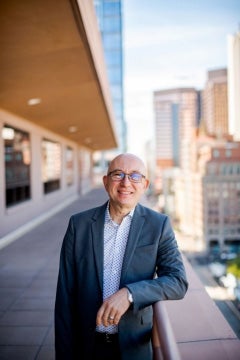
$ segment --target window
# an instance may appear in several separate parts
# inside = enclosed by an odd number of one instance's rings
[[[121,31],[121,23],[119,18],[117,17],[106,17],[104,18],[104,22],[102,26],[102,27],[104,34],[108,32],[113,33],[115,32],[118,33]]]
[[[104,49],[106,50],[111,49],[121,49],[121,38],[120,34],[116,33],[110,33],[108,34],[104,34],[103,41],[104,45]]]
[[[112,2],[107,3],[109,2],[103,2],[104,10],[105,15],[112,15],[120,13],[121,8],[120,5],[120,1],[113,2],[111,1]]]
[[[218,158],[220,154],[219,151],[220,150],[214,149],[213,152],[213,156],[214,158]]]
[[[226,152],[225,153],[226,157],[231,157],[232,156],[232,152],[231,149],[226,149]]]
[[[68,186],[72,185],[73,184],[73,180],[74,176],[73,175],[74,173],[73,150],[71,147],[67,147],[66,150],[66,182]]]
[[[109,67],[113,67],[113,66],[121,69],[122,64],[120,55],[119,51],[112,51],[114,50],[107,52],[106,51],[105,56],[107,65],[107,69]]]
[[[116,69],[114,68],[110,68],[108,69],[108,73],[109,79],[111,84],[121,84],[122,79],[122,75],[120,71],[116,71]]]
[[[60,188],[61,165],[61,151],[60,144],[56,142],[51,141],[44,139],[42,142],[42,175],[43,189],[45,194],[49,193],[56,190]]]
[[[6,192],[6,206],[9,207],[27,200],[30,199],[30,167],[31,159],[30,142],[30,138],[28,133],[12,127],[8,125],[4,125],[2,132],[2,136],[4,141],[5,157],[5,170]]]

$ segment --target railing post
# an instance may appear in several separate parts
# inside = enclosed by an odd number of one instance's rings
[[[181,360],[180,353],[179,353],[175,338],[170,322],[167,312],[164,305],[162,301],[159,301],[153,305],[153,327],[152,338],[153,346],[154,360]]]
[[[152,338],[153,356],[153,360],[164,360],[163,358],[160,341],[159,342],[159,337],[158,335],[156,321],[155,316],[153,316],[153,323]]]

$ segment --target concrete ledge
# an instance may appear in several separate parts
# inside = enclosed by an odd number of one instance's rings
[[[179,349],[182,359],[183,360],[193,359],[196,360],[239,360],[240,349],[239,340],[211,340],[213,341],[194,342],[182,343],[178,344]]]
[[[213,359],[224,360],[230,359],[235,360],[239,359],[240,349],[240,341],[214,302],[209,296],[188,261],[184,260],[186,268],[189,285],[189,289],[184,299],[179,301],[165,301],[167,311],[179,349],[182,360],[209,360]]]

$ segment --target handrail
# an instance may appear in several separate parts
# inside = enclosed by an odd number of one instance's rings
[[[157,301],[153,306],[153,321],[152,342],[153,346],[154,360],[181,360],[181,358],[176,342],[175,338],[169,318],[166,310],[164,305],[162,301]]]

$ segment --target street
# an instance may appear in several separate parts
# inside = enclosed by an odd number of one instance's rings
[[[219,285],[212,275],[209,269],[208,265],[207,260],[205,256],[195,255],[194,253],[185,254],[187,257],[204,286],[209,295],[213,300],[216,304],[232,328],[236,335],[240,338],[240,312],[235,305],[233,301],[234,297],[229,290]]]

